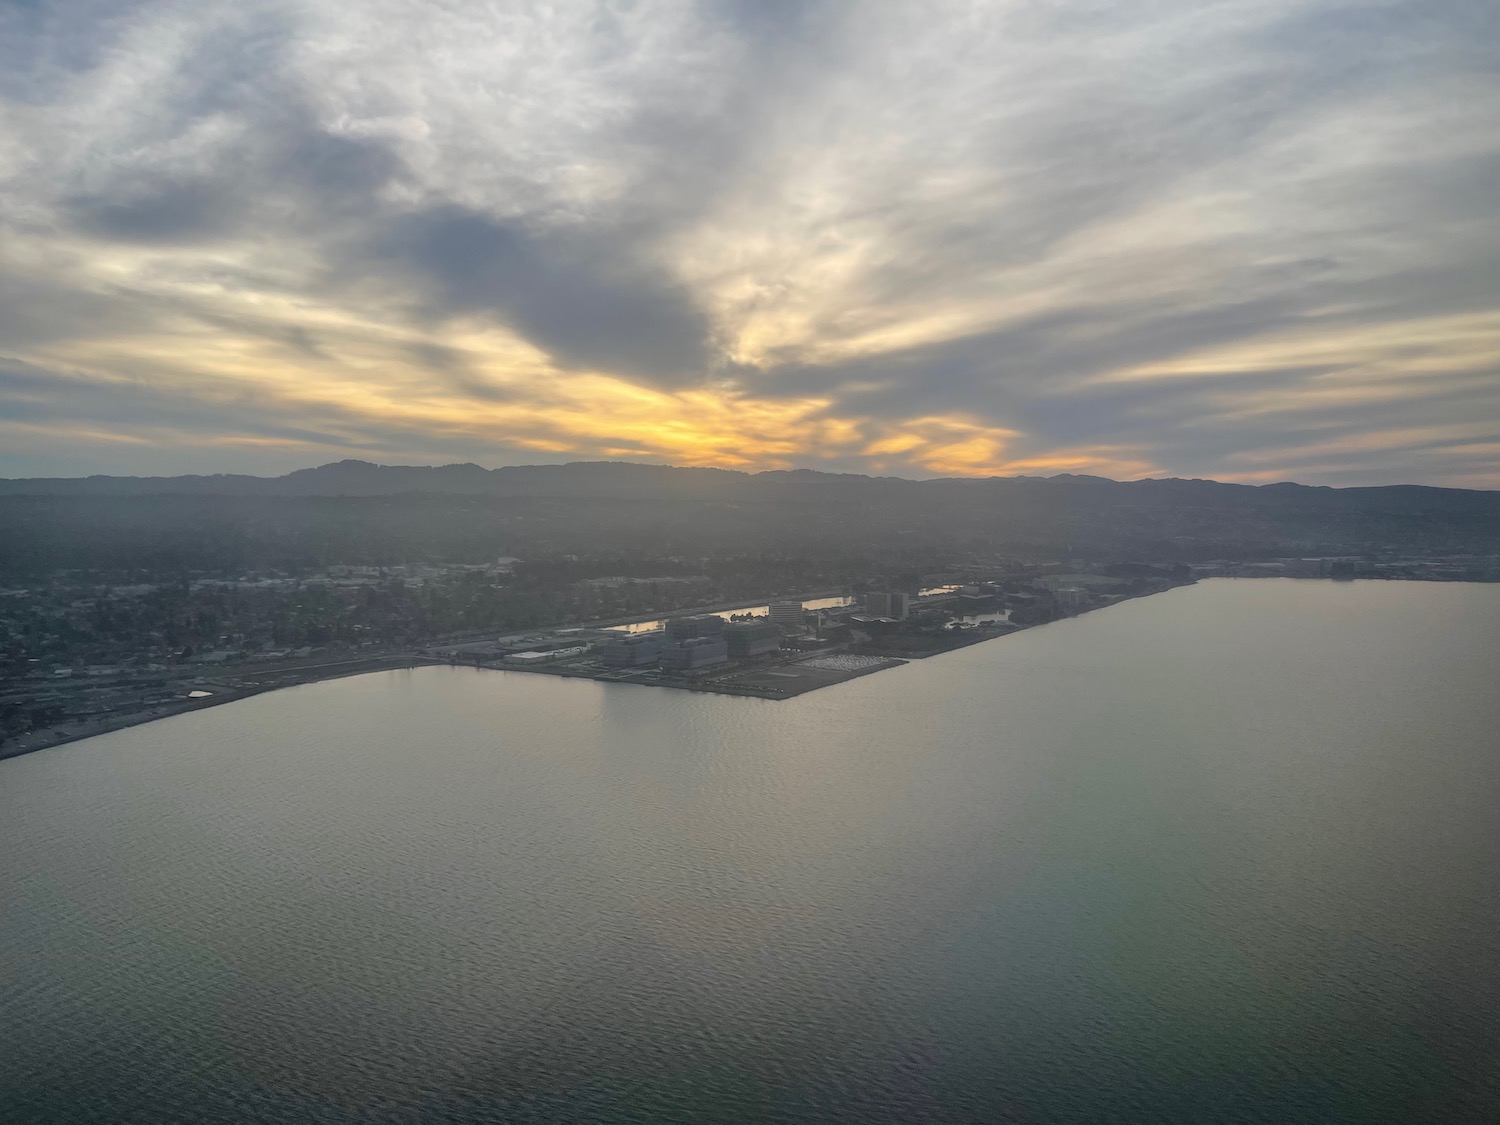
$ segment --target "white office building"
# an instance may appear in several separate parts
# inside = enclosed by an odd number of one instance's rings
[[[769,607],[769,615],[772,623],[784,628],[796,630],[802,628],[804,610],[801,601],[781,601],[771,603]]]

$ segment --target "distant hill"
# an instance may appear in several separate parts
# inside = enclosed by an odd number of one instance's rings
[[[0,481],[0,570],[29,572],[60,567],[215,567],[313,565],[335,562],[478,559],[498,553],[627,551],[688,556],[734,554],[930,556],[945,552],[1074,553],[1177,560],[1311,553],[1500,553],[1500,492],[1408,486],[1334,489],[1288,483],[1260,486],[1177,479],[1120,482],[1089,476],[954,478],[920,481],[807,471],[758,473],[603,462],[485,469],[477,465],[385,466],[350,460],[270,478],[225,475],[160,478],[102,477]]]
[[[461,495],[558,495],[583,490],[593,494],[695,491],[730,478],[749,479],[749,474],[726,470],[645,465],[620,462],[577,462],[560,465],[520,466],[488,470],[472,463],[437,466],[390,466],[350,459],[271,478],[223,474],[168,477],[0,478],[0,495],[65,496],[124,496],[169,495],[365,497],[425,493]]]

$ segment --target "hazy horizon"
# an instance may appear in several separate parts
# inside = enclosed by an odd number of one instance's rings
[[[242,476],[269,480],[346,465],[357,465],[377,469],[447,469],[472,467],[488,472],[505,469],[554,468],[588,465],[598,465],[687,470],[702,469],[755,476],[765,474],[805,472],[910,481],[973,480],[1038,480],[1086,478],[1118,483],[1139,483],[1156,481],[1183,480],[1229,484],[1248,483],[1251,487],[1288,484],[1316,488],[1411,487],[1465,488],[1461,486],[1425,485],[1414,482],[1390,482],[1385,484],[1328,486],[1293,480],[1242,482],[1201,477],[1150,477],[1118,478],[1102,474],[1061,472],[1048,474],[988,474],[972,476],[945,474],[887,473],[854,473],[797,465],[784,469],[745,469],[703,464],[679,464],[611,459],[524,462],[515,464],[487,465],[472,461],[421,463],[374,462],[361,458],[346,458],[336,461],[295,467],[284,472],[258,472],[240,473],[219,471],[160,474],[147,473],[131,474],[101,473],[66,476],[0,477],[6,481],[43,480],[79,480],[94,476],[145,479],[172,479],[178,477]],[[1471,488],[1467,491],[1497,491],[1489,488]]]

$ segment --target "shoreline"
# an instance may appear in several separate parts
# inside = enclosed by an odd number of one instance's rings
[[[616,670],[605,674],[559,665],[532,667],[506,665],[500,662],[469,662],[417,652],[389,654],[253,672],[261,678],[248,684],[223,685],[210,672],[199,679],[215,689],[212,695],[196,699],[181,698],[101,719],[85,719],[46,728],[45,733],[26,735],[0,748],[1,761],[184,714],[215,707],[269,692],[370,673],[420,667],[464,667],[714,694],[782,701],[917,660],[922,660],[1101,610],[1111,606],[1194,584],[1194,580],[1132,595],[1049,621],[992,631],[981,628],[966,631],[931,651],[891,653],[852,651],[849,647],[797,655],[792,659],[763,661],[728,672],[729,676],[761,677],[781,675],[780,670],[820,656],[841,655],[865,656],[872,661],[868,666],[804,677],[808,682],[791,685],[698,681],[685,677],[664,679],[656,669]],[[606,628],[611,625],[592,623],[572,628]],[[805,600],[841,594],[804,595]],[[443,640],[436,645],[446,647],[454,642]]]
[[[195,699],[180,697],[104,718],[76,719],[53,724],[0,745],[0,761],[183,714],[221,705],[276,690],[375,672],[427,666],[483,666],[459,663],[450,656],[429,655],[433,650],[454,650],[480,638],[493,639],[494,631],[460,633],[423,643],[408,651],[283,667],[253,668],[246,674],[261,677],[257,683],[229,685],[219,682],[211,668],[192,678],[214,688],[211,696]],[[558,627],[572,630],[607,629],[654,620],[638,614]],[[660,612],[659,617],[725,612],[746,606],[744,598],[704,606]],[[799,595],[774,595],[752,605],[768,604],[782,597],[809,600],[846,596],[842,591],[827,589]],[[540,672],[567,675],[559,669],[502,667],[495,670]],[[685,685],[660,685],[702,690]]]
[[[85,719],[48,727],[44,734],[24,736],[0,747],[0,762],[105,734],[279,690],[372,673],[422,667],[462,667],[675,690],[782,701],[917,660],[924,660],[1040,627],[1074,619],[1127,602],[1198,584],[1197,577],[1158,589],[1123,595],[1105,604],[1085,607],[1060,618],[993,631],[979,627],[956,634],[931,651],[871,652],[848,646],[796,655],[789,659],[761,661],[727,671],[725,677],[765,677],[819,656],[846,655],[868,657],[873,663],[862,667],[806,677],[810,682],[791,685],[722,682],[711,678],[664,677],[655,669],[597,671],[561,664],[532,667],[507,665],[502,662],[461,661],[453,655],[431,655],[433,648],[457,648],[463,644],[446,639],[425,644],[422,650],[252,671],[261,678],[246,684],[223,684],[209,671],[196,679],[214,690],[212,695],[197,699],[179,698],[103,719]],[[615,626],[603,623],[590,623],[568,629],[603,629]],[[713,609],[676,610],[673,615],[717,611]],[[843,595],[836,593],[803,595],[803,600]],[[1260,576],[1246,576],[1246,580],[1264,581]],[[736,609],[744,602],[724,603]]]
[[[425,666],[448,666],[449,661],[424,656],[403,654],[349,660],[268,672],[266,682],[236,687],[218,687],[210,696],[196,699],[183,698],[160,703],[144,709],[101,719],[78,720],[49,727],[40,735],[28,734],[0,747],[0,761],[188,713],[203,710],[278,690],[378,672]]]

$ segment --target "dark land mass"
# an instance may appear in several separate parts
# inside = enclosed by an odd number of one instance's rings
[[[0,481],[0,757],[293,683],[419,663],[452,662],[780,699],[1001,634],[1215,575],[1500,581],[1500,493],[1423,487],[1332,489],[1286,484],[1254,487],[1197,480],[1118,482],[1089,477],[904,480],[798,471],[759,473],[602,463],[496,469],[387,467],[349,461],[269,479],[235,476]],[[692,675],[609,668],[600,655],[610,625],[836,593],[853,601],[838,612],[812,614],[784,635],[780,652]],[[867,609],[897,592],[911,602],[895,622]],[[577,653],[525,667],[537,652]]]
[[[1315,554],[1494,554],[1500,551],[1500,492],[1410,486],[1338,489],[1287,484],[1252,486],[1177,479],[1118,482],[1092,477],[907,480],[799,471],[753,473],[598,462],[485,470],[477,466],[389,467],[346,461],[277,478],[215,476],[0,480],[0,576],[35,575],[62,569],[307,569],[329,565],[483,561],[498,555],[645,553],[660,556],[727,557],[751,553],[810,558],[982,551],[1028,556],[1076,555],[1186,562]]]

